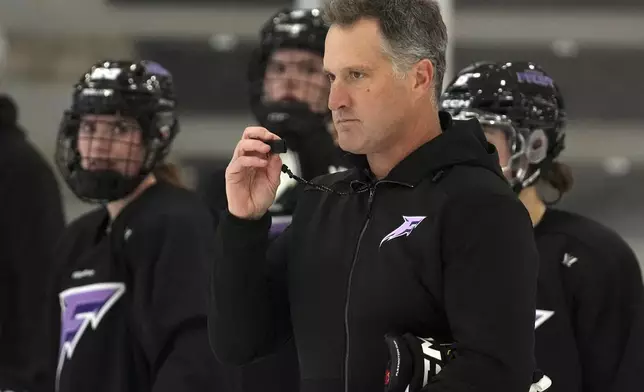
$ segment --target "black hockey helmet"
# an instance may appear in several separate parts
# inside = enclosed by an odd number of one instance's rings
[[[503,130],[507,137],[510,148],[510,161],[503,169],[516,192],[535,183],[550,167],[564,148],[566,115],[562,94],[553,79],[537,64],[523,61],[519,62],[477,62],[461,70],[447,87],[441,97],[441,107],[452,114],[455,119],[477,118],[482,126],[492,126]]]
[[[55,163],[62,176],[74,194],[82,200],[103,203],[121,199],[130,194],[157,165],[164,160],[179,129],[176,111],[176,100],[171,74],[159,64],[151,61],[108,61],[98,62],[84,73],[74,87],[71,106],[65,111],[60,125],[55,155]]]
[[[280,71],[270,73],[275,76],[267,76],[267,69],[271,64],[271,58],[274,52],[280,49],[298,49],[314,53],[323,57],[326,37],[328,29],[323,20],[319,9],[293,9],[285,8],[276,13],[265,23],[260,32],[260,42],[251,59],[249,67],[250,101],[251,109],[257,120],[261,125],[282,136],[289,133],[296,133],[323,128],[331,116],[327,106],[330,84],[326,77],[314,78],[310,76],[314,72],[320,75],[322,71],[306,69],[306,65],[295,65],[299,69],[297,77],[287,77],[279,75]],[[265,87],[267,83],[288,80],[305,89],[306,101],[293,97],[276,101],[269,97]]]

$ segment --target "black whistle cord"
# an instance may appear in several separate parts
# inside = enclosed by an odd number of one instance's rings
[[[368,191],[370,187],[369,184],[357,181],[354,182],[357,183],[361,186],[358,189],[346,192],[339,191],[323,185],[313,183],[300,177],[296,175],[289,169],[287,165],[283,164],[282,165],[281,171],[286,174],[292,179],[298,182],[299,184],[306,185],[321,191],[343,196],[360,193]]]

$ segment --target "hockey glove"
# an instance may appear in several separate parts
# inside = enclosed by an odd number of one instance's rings
[[[389,334],[385,336],[390,358],[385,376],[385,392],[418,392],[432,380],[455,356],[454,345],[439,343],[430,338],[420,338],[408,333],[402,336]],[[552,384],[551,380],[540,371],[536,371],[533,376],[533,383],[530,388],[529,392],[542,392],[548,389]]]
[[[402,336],[386,335],[385,340],[388,346],[390,358],[385,377],[385,392],[417,392],[431,380],[445,365],[452,355],[451,344],[442,344],[435,342],[432,338],[426,339],[417,337],[408,333]]]

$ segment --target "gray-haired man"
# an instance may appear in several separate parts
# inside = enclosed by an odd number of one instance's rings
[[[503,178],[495,149],[488,144],[477,121],[454,121],[445,113],[439,113],[437,104],[445,68],[446,31],[437,3],[429,0],[331,0],[323,11],[329,25],[323,64],[331,82],[329,103],[341,148],[355,156],[356,169],[317,178],[301,196],[291,225],[269,248],[267,237],[270,221],[266,212],[274,200],[282,163],[265,142],[279,137],[262,127],[247,127],[226,171],[228,210],[222,217],[216,240],[217,255],[212,282],[211,343],[220,360],[243,364],[274,351],[276,347],[293,338],[298,351],[302,392],[373,392],[381,389],[389,355],[383,337],[390,333],[430,336],[440,341],[455,341],[454,358],[423,391],[481,391],[510,392],[529,390],[535,365],[533,357],[535,300],[538,261],[530,218]]]

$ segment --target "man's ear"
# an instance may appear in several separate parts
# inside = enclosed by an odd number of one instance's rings
[[[433,94],[434,80],[435,70],[434,66],[431,61],[427,59],[423,59],[415,64],[412,71],[411,75],[413,79],[414,83],[413,87],[414,91],[417,91],[422,94],[429,92]]]

